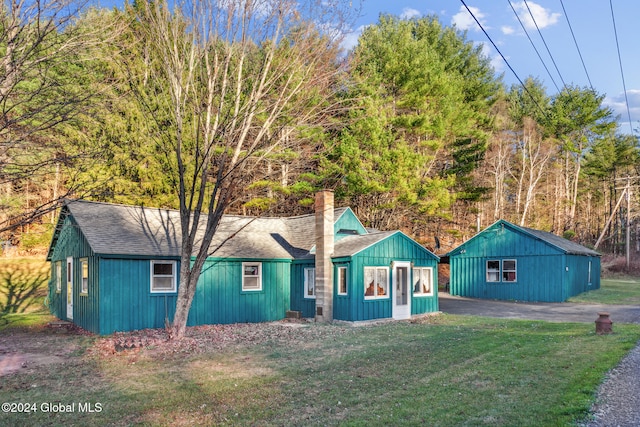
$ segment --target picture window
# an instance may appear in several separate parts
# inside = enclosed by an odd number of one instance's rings
[[[389,292],[389,271],[388,267],[364,267],[365,289],[365,299],[388,298]]]
[[[429,295],[433,295],[433,269],[430,267],[423,267],[419,268],[414,268],[413,271],[414,291],[414,295],[423,296]]]

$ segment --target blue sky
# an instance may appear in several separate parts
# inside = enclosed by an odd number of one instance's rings
[[[510,1],[527,31],[522,28],[508,0],[465,0],[466,4],[484,28],[517,75],[511,71],[466,9],[460,0],[362,0],[363,11],[347,41],[353,45],[362,29],[377,22],[380,13],[388,13],[407,18],[434,15],[445,25],[455,25],[458,29],[467,31],[467,38],[482,45],[497,72],[504,73],[504,81],[510,85],[531,76],[541,80],[550,94],[554,94],[566,84],[592,88],[602,95],[606,95],[605,103],[619,116],[620,132],[632,133],[624,93],[625,85],[632,127],[640,129],[640,4],[638,0],[573,0],[544,0]],[[621,72],[617,42],[623,67]],[[584,62],[584,67],[580,59],[578,47]],[[531,20],[530,10],[536,20]],[[574,39],[569,26],[573,29]]]

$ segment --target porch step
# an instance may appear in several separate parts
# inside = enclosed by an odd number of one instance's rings
[[[71,322],[63,320],[57,320],[49,322],[48,321],[47,327],[56,330],[63,330],[67,331],[73,328],[74,324]]]
[[[302,319],[302,313],[299,311],[288,310],[286,313],[285,317],[289,319]]]

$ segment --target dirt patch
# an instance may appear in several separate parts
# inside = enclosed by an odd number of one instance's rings
[[[28,372],[42,366],[65,363],[72,355],[80,349],[82,345],[77,341],[88,334],[73,327],[66,329],[51,328],[47,327],[12,332],[1,336],[0,351],[0,377],[19,372]]]
[[[41,354],[27,353],[13,353],[9,354],[0,355],[0,377],[22,370],[39,366],[63,363],[65,359],[59,356]]]

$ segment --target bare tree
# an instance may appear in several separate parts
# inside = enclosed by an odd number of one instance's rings
[[[337,39],[331,36],[339,33],[351,8],[340,1],[244,0],[194,0],[176,2],[172,8],[166,1],[148,2],[138,7],[140,41],[147,43],[150,58],[149,85],[136,94],[154,119],[155,136],[166,159],[167,173],[172,174],[179,199],[181,223],[181,256],[180,279],[175,316],[171,325],[171,337],[181,338],[184,334],[189,311],[204,262],[211,253],[210,244],[225,210],[239,197],[252,170],[275,149],[290,141],[299,141],[301,128],[321,124],[333,104],[333,95],[340,89]]]
[[[545,174],[548,162],[551,157],[552,152],[551,147],[544,143],[542,137],[536,128],[536,123],[530,119],[526,118],[523,122],[524,127],[518,147],[521,162],[520,173],[518,177],[519,188],[519,192],[524,191],[524,199],[522,202],[522,210],[519,225],[525,225],[526,220],[529,209],[534,200],[539,181]],[[522,199],[519,193],[518,199]],[[526,190],[522,188],[526,186]]]
[[[507,190],[507,178],[511,173],[511,159],[513,155],[513,148],[511,138],[509,138],[507,132],[498,132],[489,148],[484,164],[488,174],[492,175],[492,180],[491,184],[494,190],[493,211],[493,219],[494,221],[505,217],[506,206],[505,197]]]
[[[29,223],[55,208],[58,201],[74,189],[61,183],[62,177],[61,170],[69,166],[74,158],[82,155],[81,151],[63,149],[61,140],[70,139],[63,126],[75,122],[89,105],[94,93],[83,89],[79,83],[81,67],[77,67],[89,47],[97,41],[96,33],[108,31],[103,27],[89,29],[76,25],[87,0],[51,0],[35,1],[16,0],[2,2],[0,16],[0,232]]]

